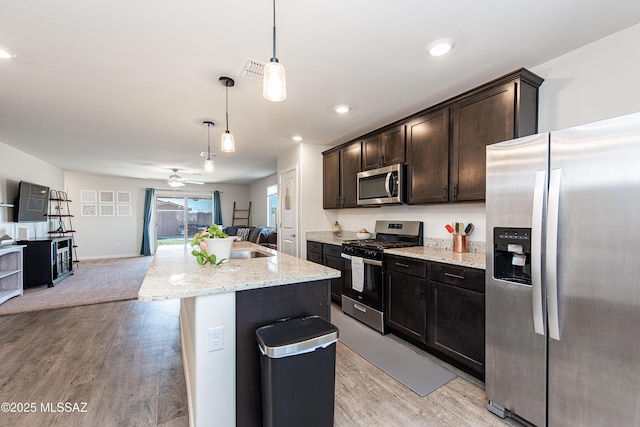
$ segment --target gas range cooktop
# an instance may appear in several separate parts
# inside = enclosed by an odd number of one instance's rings
[[[392,248],[408,247],[413,246],[417,246],[415,242],[394,241],[375,239],[363,239],[361,240],[348,240],[343,242],[343,245],[353,246],[365,248],[370,249],[377,249],[382,250]]]
[[[418,221],[376,221],[375,229],[376,239],[350,240],[344,241],[342,245],[342,254],[364,257],[374,259],[382,259],[382,254],[385,249],[418,246],[422,246],[423,223]]]

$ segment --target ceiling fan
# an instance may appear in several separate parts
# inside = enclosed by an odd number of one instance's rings
[[[186,180],[177,174],[178,170],[177,168],[173,168],[173,174],[170,175],[168,180],[167,181],[168,184],[172,187],[181,187],[185,185],[186,184],[193,184],[204,185],[204,182]]]

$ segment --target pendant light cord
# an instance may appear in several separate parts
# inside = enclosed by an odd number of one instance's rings
[[[226,100],[226,132],[229,133],[228,118],[228,83],[230,82],[225,82]]]
[[[207,124],[208,134],[208,156],[207,160],[211,158],[210,145],[210,131],[211,125]]]
[[[276,19],[275,4],[275,0],[273,0],[273,53],[272,62],[278,62],[276,54]]]

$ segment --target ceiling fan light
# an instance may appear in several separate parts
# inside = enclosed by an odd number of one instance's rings
[[[269,101],[278,102],[286,100],[286,85],[285,70],[283,66],[278,62],[276,58],[272,58],[270,62],[264,66],[263,97]]]
[[[222,152],[231,153],[235,152],[235,142],[234,135],[227,130],[222,134],[221,135],[221,150]]]
[[[213,159],[210,157],[208,157],[205,161],[204,165],[204,169],[206,173],[213,173],[215,168]]]
[[[169,178],[168,183],[171,187],[181,187],[185,185],[184,183],[178,180],[174,179],[170,179]]]

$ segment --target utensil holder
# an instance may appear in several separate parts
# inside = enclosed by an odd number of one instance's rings
[[[466,253],[468,252],[469,244],[469,236],[467,235],[462,235],[458,234],[453,236],[453,251],[459,253]]]

